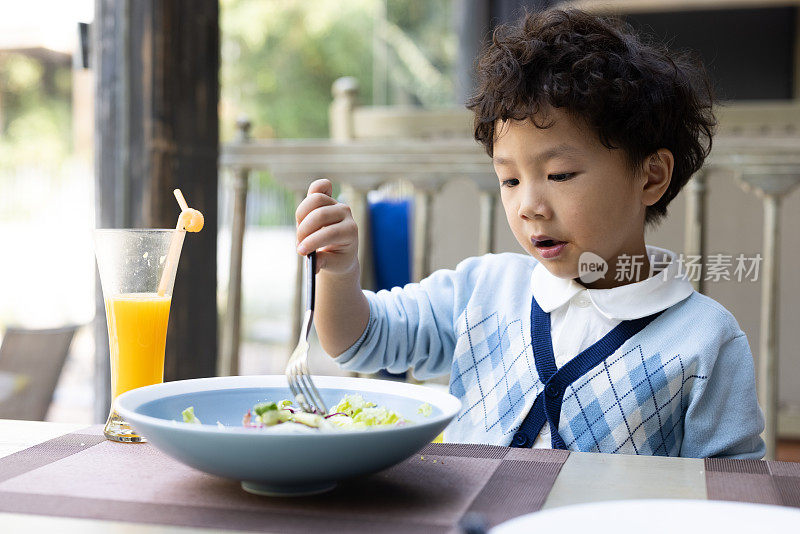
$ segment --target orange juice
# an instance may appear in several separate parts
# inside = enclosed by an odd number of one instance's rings
[[[105,300],[109,334],[112,398],[137,387],[163,382],[165,347],[171,295],[160,296],[156,293],[133,293],[118,295]]]

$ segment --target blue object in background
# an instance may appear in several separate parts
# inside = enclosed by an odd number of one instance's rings
[[[409,229],[412,205],[412,199],[390,199],[386,200],[373,201],[369,202],[369,214],[372,237],[372,246],[375,280],[375,290],[388,289],[399,286],[403,286],[411,281],[411,238]],[[406,378],[406,373],[393,374],[383,370],[376,375],[388,378],[401,379]]]
[[[369,213],[372,236],[372,250],[374,261],[376,290],[385,289],[390,289],[397,286],[403,286],[411,281],[411,271],[410,252],[411,244],[409,228],[412,203],[411,199],[393,199],[370,202]]]

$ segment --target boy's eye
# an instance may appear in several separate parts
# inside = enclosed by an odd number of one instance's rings
[[[511,187],[515,186],[519,184],[519,180],[517,179],[512,179],[514,178],[510,179],[504,180],[501,182],[501,186],[506,187]]]
[[[571,179],[577,173],[561,173],[557,174],[552,174],[548,175],[548,179],[555,181],[565,181]]]

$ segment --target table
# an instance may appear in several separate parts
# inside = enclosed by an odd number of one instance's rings
[[[662,498],[707,499],[703,459],[653,457],[572,452],[564,465],[544,505],[544,509],[573,504],[606,500]],[[199,532],[214,532],[209,530],[97,520],[42,516],[12,513],[0,513],[0,531],[46,530],[82,532],[92,534],[122,532],[136,534]],[[85,428],[86,425],[23,421],[0,420],[0,458],[51,439]]]

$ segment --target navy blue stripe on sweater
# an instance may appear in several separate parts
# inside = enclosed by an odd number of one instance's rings
[[[513,437],[510,447],[531,447],[546,422],[551,426],[551,447],[566,450],[566,446],[558,431],[563,396],[566,388],[611,355],[629,339],[638,333],[662,313],[661,311],[645,317],[627,321],[623,321],[602,338],[558,369],[555,362],[550,327],[550,314],[543,311],[533,297],[531,311],[531,330],[534,359],[539,378],[545,386],[536,398],[530,411]]]

